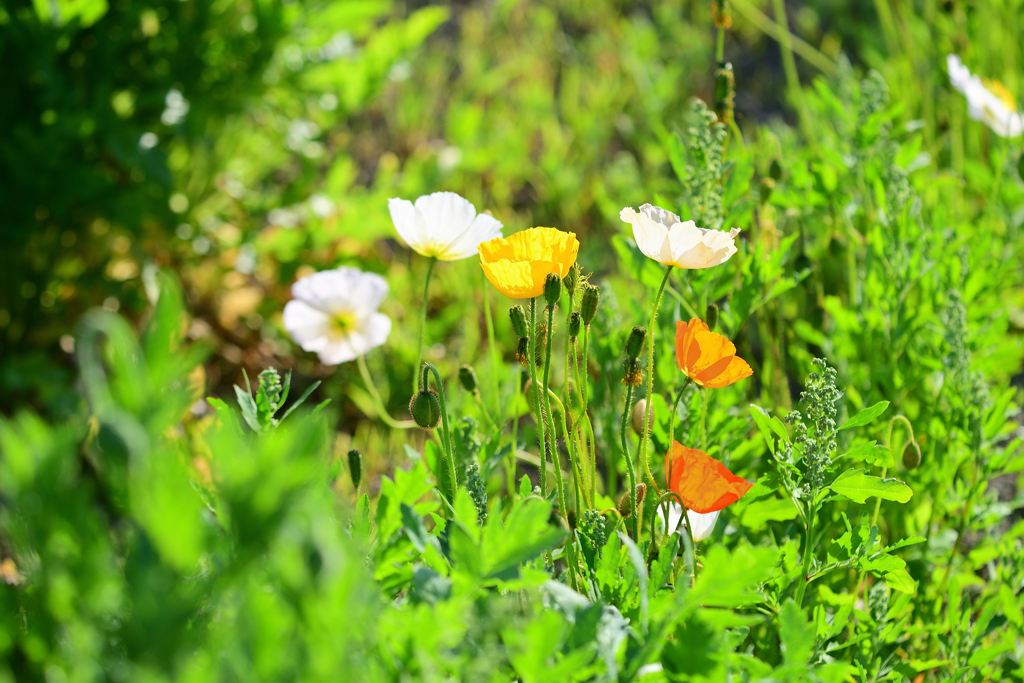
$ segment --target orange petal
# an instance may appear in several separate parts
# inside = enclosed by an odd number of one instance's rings
[[[691,366],[691,370],[698,376],[710,367],[724,358],[735,355],[736,351],[734,344],[721,334],[704,330],[699,332],[695,336],[695,340],[700,349],[700,356],[698,361]]]
[[[693,318],[687,323],[677,320],[676,343],[676,357],[678,367],[688,376],[693,377],[692,367],[700,357],[700,348],[693,343],[697,334],[703,331],[708,331],[708,326],[698,318]]]
[[[722,388],[752,375],[752,370],[748,363],[737,356],[730,356],[714,364],[697,376],[697,380],[700,384],[708,388]]]
[[[684,505],[689,509],[702,514],[718,511],[733,503],[745,494],[753,485],[744,479],[733,474],[721,463],[701,451],[684,446],[675,441],[666,456],[666,478],[670,489],[679,495]]]

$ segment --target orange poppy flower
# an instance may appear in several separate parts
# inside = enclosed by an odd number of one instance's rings
[[[666,479],[670,490],[678,494],[687,509],[703,514],[718,511],[735,502],[749,491],[753,484],[729,471],[722,463],[699,450],[689,448],[674,441],[666,456],[665,469]]]
[[[699,385],[709,388],[722,388],[752,375],[752,370],[747,362],[735,355],[736,349],[735,345],[722,335],[710,331],[707,324],[694,317],[687,323],[678,320],[676,335],[676,357],[678,366],[683,373]]]

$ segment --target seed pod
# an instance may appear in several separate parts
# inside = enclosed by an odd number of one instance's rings
[[[916,442],[912,440],[908,440],[904,447],[902,455],[902,461],[905,468],[911,471],[919,467],[922,459],[920,448]]]
[[[509,314],[512,325],[515,332],[519,337],[528,337],[529,333],[528,325],[526,315],[522,307],[517,305],[509,309]]]
[[[562,281],[557,273],[549,273],[544,284],[544,297],[548,307],[552,307],[556,305],[561,298],[562,290]]]
[[[529,340],[527,337],[520,337],[518,341],[516,353],[516,360],[523,366],[528,366],[529,358],[529,348],[528,344]]]
[[[637,386],[641,384],[642,380],[642,374],[639,361],[635,359],[628,358],[624,360],[623,369],[623,376],[622,383],[631,386]]]
[[[579,311],[573,311],[570,316],[568,332],[570,338],[574,340],[578,337],[581,329],[581,315]]]
[[[600,287],[588,284],[584,288],[581,300],[581,315],[584,325],[589,326],[596,316],[600,300]]]
[[[643,433],[646,414],[647,403],[646,399],[641,399],[634,406],[631,416],[631,422],[634,432],[639,435]],[[651,427],[653,428],[653,415]]]
[[[626,342],[626,354],[629,359],[637,359],[642,352],[646,335],[646,331],[644,327],[640,326],[635,326],[632,330]]]
[[[427,391],[420,391],[410,400],[409,411],[417,425],[425,429],[432,429],[437,426],[441,418],[441,413],[440,402],[437,395],[433,390]]]
[[[354,488],[358,489],[361,481],[362,467],[362,459],[360,451],[352,448],[347,454],[350,473],[351,478]]]
[[[472,393],[477,391],[478,387],[478,378],[473,368],[469,365],[462,365],[459,370],[458,376],[461,384],[466,391]]]
[[[580,266],[574,263],[562,281],[567,293],[571,296],[575,294],[579,285],[580,277]]]
[[[719,307],[714,303],[709,303],[706,310],[705,321],[710,331],[714,331],[719,320]]]

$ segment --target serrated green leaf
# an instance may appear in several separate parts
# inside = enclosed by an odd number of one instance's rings
[[[887,585],[894,590],[913,595],[916,591],[916,583],[910,575],[905,567],[898,570],[890,572],[885,574],[884,579]]]
[[[902,503],[909,501],[913,494],[912,490],[904,483],[896,479],[879,477],[865,474],[864,469],[846,470],[838,476],[828,488],[834,492],[860,504],[866,503],[867,498],[876,496],[884,500],[896,501]]]
[[[815,625],[807,620],[802,609],[798,606],[794,600],[790,599],[784,604],[779,617],[779,634],[783,649],[783,658],[788,665],[805,665],[814,651],[816,632]]]

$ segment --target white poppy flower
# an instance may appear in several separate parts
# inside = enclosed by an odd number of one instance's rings
[[[706,540],[712,534],[721,510],[705,514],[697,513],[691,510],[687,510],[687,522],[691,529],[694,542]],[[682,514],[682,506],[675,502],[670,502],[668,518],[666,526],[668,533],[674,532],[680,522]],[[659,507],[661,520],[665,521],[663,510]]]
[[[351,267],[341,267],[334,270],[322,271],[299,279],[292,287],[293,299],[286,304],[283,313],[284,328],[304,350],[318,353],[321,362],[328,365],[337,365],[351,360],[386,342],[391,329],[391,320],[377,310],[388,292],[388,284],[383,277]]]
[[[419,197],[415,203],[394,197],[388,200],[391,218],[398,233],[404,242],[419,254],[445,261],[457,260],[478,255],[477,246],[483,242],[502,237],[502,223],[488,214],[477,214],[474,205],[459,195],[451,192],[439,192]]]
[[[965,96],[968,104],[968,113],[971,119],[983,122],[998,135],[1005,138],[1014,138],[1024,133],[1024,119],[1011,93],[999,81],[991,81],[972,74],[956,55],[950,54],[947,58],[947,67],[951,84],[954,88]]]
[[[729,232],[698,228],[692,220],[681,223],[680,217],[660,207],[644,204],[637,213],[632,207],[622,208],[620,219],[632,225],[634,238],[641,251],[650,258],[663,264],[685,269],[701,269],[715,266],[727,261],[736,252],[735,239],[741,229],[733,228]]]

